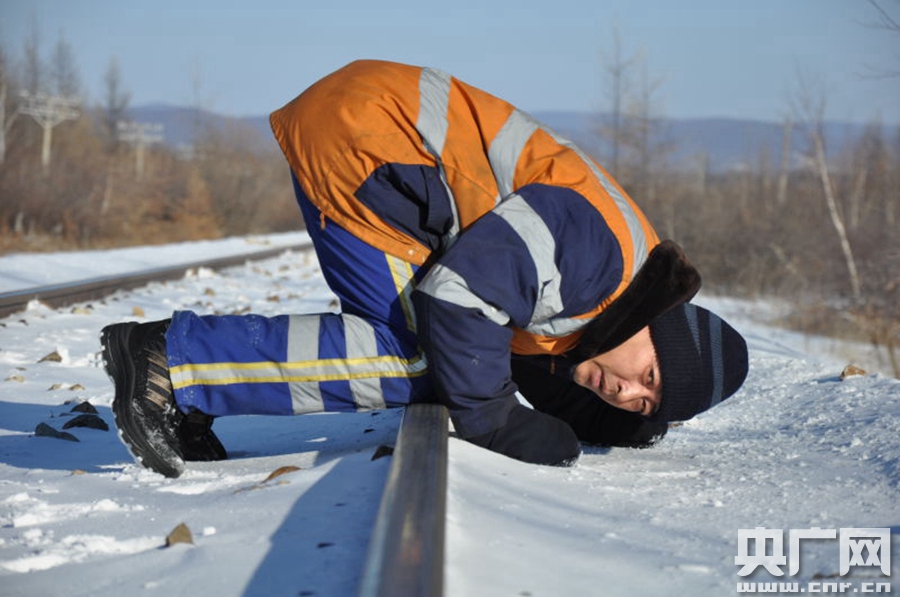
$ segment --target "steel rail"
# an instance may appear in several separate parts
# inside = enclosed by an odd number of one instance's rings
[[[256,261],[278,256],[288,251],[309,249],[312,243],[303,243],[255,252],[146,270],[129,274],[118,274],[67,283],[49,285],[8,292],[0,294],[0,317],[5,317],[25,309],[30,301],[38,300],[51,307],[58,308],[81,302],[102,298],[120,290],[137,288],[151,282],[180,279],[190,270],[202,268],[219,269],[243,264],[249,261]]]
[[[447,490],[448,414],[446,407],[436,404],[413,404],[405,410],[393,456],[391,467],[368,550],[359,593],[360,597],[439,597],[443,596],[446,501]]]

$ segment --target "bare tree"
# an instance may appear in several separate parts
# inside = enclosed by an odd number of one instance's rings
[[[797,93],[798,107],[809,128],[813,154],[812,160],[821,183],[828,213],[841,247],[847,269],[852,295],[856,302],[861,301],[861,286],[857,266],[849,240],[843,218],[839,209],[829,171],[825,149],[824,117],[826,104],[825,93],[820,84],[819,88],[802,72],[798,79],[800,87]]]
[[[869,0],[869,4],[873,6],[879,14],[879,22],[877,26],[886,30],[900,33],[900,20],[892,16],[881,6],[877,0]]]
[[[868,0],[870,5],[873,6],[878,16],[878,21],[872,26],[895,34],[900,34],[900,17],[893,16],[876,0]],[[896,77],[900,76],[900,69],[897,68],[887,71],[880,69],[875,70],[876,76],[883,77]],[[900,61],[900,55],[895,55],[899,63]]]
[[[22,83],[23,90],[33,95],[46,91],[45,70],[40,54],[40,35],[37,23],[36,15],[32,14],[31,25],[28,37],[25,38],[23,48],[23,55],[24,59]]]
[[[614,28],[612,35],[613,42],[611,53],[603,68],[607,84],[607,94],[610,101],[609,124],[600,125],[599,134],[610,142],[611,152],[608,168],[613,178],[619,178],[621,174],[621,160],[626,132],[626,124],[625,113],[630,87],[631,69],[634,63],[634,57],[627,58],[623,55],[622,42],[618,28]]]
[[[664,138],[665,126],[657,97],[664,80],[660,78],[650,78],[646,51],[640,51],[635,58],[640,67],[640,81],[636,92],[630,99],[628,111],[628,126],[623,136],[628,148],[633,151],[635,162],[635,180],[636,192],[644,200],[653,202],[656,198],[656,174],[663,169],[664,162],[675,148]]]
[[[6,152],[6,139],[9,132],[18,115],[18,111],[14,109],[10,110],[7,104],[10,97],[11,78],[10,76],[9,61],[4,49],[0,46],[0,166],[5,162]]]
[[[104,76],[105,89],[103,111],[103,124],[107,140],[108,151],[114,152],[118,146],[119,140],[119,122],[124,122],[126,113],[130,100],[130,93],[123,89],[122,78],[118,58],[114,56],[110,61]]]
[[[199,157],[197,147],[204,144],[203,139],[213,134],[211,121],[207,114],[214,110],[214,101],[211,95],[206,92],[202,62],[199,57],[195,55],[190,66],[190,77],[189,81],[191,97],[192,121],[192,127],[191,136],[193,145],[192,154],[195,158]]]
[[[80,93],[81,87],[80,78],[71,46],[61,30],[59,38],[52,52],[50,63],[50,71],[51,89],[54,95],[67,98],[76,98]]]
[[[793,121],[791,117],[786,117],[783,122],[782,129],[781,163],[778,178],[776,196],[776,207],[779,208],[783,207],[787,200],[787,195],[790,169],[791,167],[791,143],[793,128]]]
[[[868,124],[862,136],[857,143],[851,159],[853,171],[852,187],[849,193],[848,220],[848,225],[851,231],[857,230],[862,224],[864,218],[870,209],[871,200],[867,191],[871,179],[879,177],[879,171],[885,169],[888,151],[883,133],[883,127],[879,119]]]

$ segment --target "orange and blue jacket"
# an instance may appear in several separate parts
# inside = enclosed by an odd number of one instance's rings
[[[644,215],[617,183],[583,151],[513,105],[435,69],[367,60],[354,62],[319,81],[270,117],[272,128],[300,187],[323,214],[377,249],[428,271],[413,293],[418,334],[438,398],[449,407],[456,429],[465,437],[487,433],[502,425],[516,397],[510,373],[510,354],[561,354],[576,345],[582,328],[623,292],[659,239]]]

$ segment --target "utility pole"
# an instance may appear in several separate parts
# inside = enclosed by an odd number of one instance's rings
[[[144,169],[144,155],[145,147],[153,143],[161,142],[163,139],[163,125],[158,123],[142,123],[130,121],[118,123],[118,129],[121,140],[135,145],[136,173],[137,180],[142,180]]]
[[[77,108],[79,103],[77,99],[51,96],[41,92],[34,94],[24,91],[20,93],[24,100],[24,105],[19,108],[20,113],[32,116],[41,126],[43,130],[42,159],[42,164],[45,174],[49,174],[51,151],[52,129],[64,121],[77,119],[79,115]]]

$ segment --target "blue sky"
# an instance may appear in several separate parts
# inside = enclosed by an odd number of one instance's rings
[[[820,83],[827,98],[827,119],[865,121],[879,116],[886,124],[900,124],[900,78],[871,77],[877,72],[900,71],[900,36],[867,26],[877,20],[877,10],[864,0],[457,0],[445,3],[399,0],[257,0],[249,2],[170,0],[0,0],[0,42],[8,54],[19,58],[33,19],[37,24],[45,57],[62,34],[72,46],[88,99],[100,102],[103,75],[114,55],[119,60],[125,88],[131,92],[133,105],[152,103],[195,104],[232,116],[263,115],[282,105],[320,77],[357,58],[378,58],[438,67],[532,112],[552,110],[604,111],[610,107],[601,70],[613,47],[613,30],[619,31],[626,54],[644,53],[650,79],[661,81],[656,96],[656,113],[671,117],[723,117],[780,120],[786,113],[800,73]],[[878,0],[899,21],[900,0]]]

